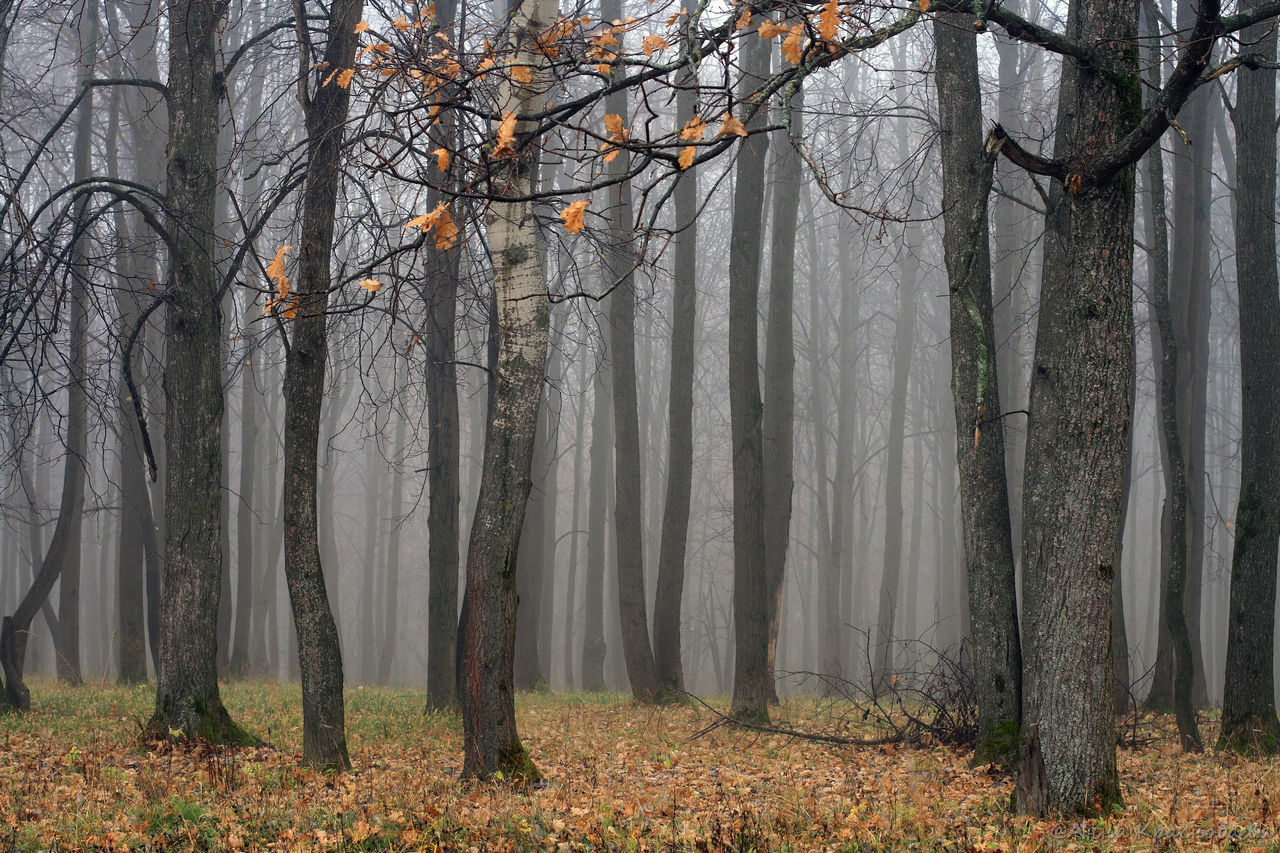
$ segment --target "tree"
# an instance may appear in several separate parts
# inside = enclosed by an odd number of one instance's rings
[[[671,351],[668,414],[668,464],[654,608],[653,649],[657,677],[664,691],[676,691],[684,689],[681,636],[681,620],[692,481],[693,427],[693,388],[697,323],[697,171],[694,167],[681,173],[673,190],[674,212],[677,227],[672,266]],[[697,103],[696,74],[690,70],[683,79],[684,84],[677,92],[675,127],[683,127],[694,118]]]
[[[767,722],[769,698],[773,695],[773,674],[768,669],[768,596],[765,564],[762,414],[757,329],[765,160],[768,148],[768,135],[757,133],[747,137],[737,158],[729,268],[729,369],[733,482],[734,620],[735,660],[732,708],[735,718]],[[740,103],[756,109],[747,124],[749,130],[762,128],[767,114],[757,92],[770,72],[770,44],[761,37],[740,43],[742,73],[738,86]]]
[[[222,572],[221,515],[209,508],[221,506],[222,470],[220,439],[224,412],[221,379],[221,316],[215,260],[214,214],[217,173],[218,104],[224,94],[216,40],[229,3],[175,0],[169,8],[169,60],[168,93],[170,128],[166,182],[171,237],[170,280],[166,290],[165,551],[156,706],[144,735],[157,738],[200,737],[215,742],[248,740],[248,736],[231,719],[221,701],[217,679],[216,625]]]
[[[327,352],[326,326],[335,209],[341,170],[341,148],[350,100],[348,87],[338,84],[332,70],[352,67],[359,38],[356,28],[363,10],[363,0],[338,0],[330,8],[323,62],[313,71],[308,50],[301,54],[298,91],[307,131],[307,175],[304,187],[299,283],[296,301],[290,300],[287,287],[281,286],[275,310],[293,319],[284,380],[285,417],[284,466],[285,568],[296,629],[303,690],[303,762],[314,766],[344,770],[350,766],[345,737],[342,657],[336,625],[330,606],[320,559],[316,488],[320,421]],[[300,34],[305,33],[306,4],[299,0],[296,13]],[[307,82],[314,75],[314,92]]]
[[[532,205],[527,199],[535,172],[537,140],[529,137],[536,124],[518,117],[539,112],[546,94],[534,73],[529,84],[504,79],[497,98],[501,117],[492,128],[498,141],[489,165],[496,183],[512,201],[494,200],[489,211],[489,239],[498,311],[498,359],[492,376],[493,394],[487,427],[480,489],[467,552],[466,597],[463,644],[464,689],[461,697],[464,737],[464,777],[488,778],[499,772],[511,780],[535,780],[539,774],[520,741],[515,724],[513,679],[516,553],[530,486],[530,471],[547,354],[549,318],[542,253],[538,249]],[[509,31],[515,61],[535,68],[540,37],[555,22],[557,7],[554,0],[535,0],[513,9]]]
[[[1019,636],[1014,564],[994,328],[987,205],[996,152],[983,150],[976,38],[964,13],[943,13],[934,25],[943,190],[944,248],[950,294],[951,378],[958,452],[959,484],[979,732],[974,760],[1009,760],[1014,757],[1019,733],[1022,691],[1022,662]]]
[[[1277,719],[1274,688],[1274,657],[1277,544],[1280,540],[1280,348],[1274,334],[1280,323],[1280,285],[1277,280],[1275,209],[1276,188],[1275,73],[1259,70],[1238,77],[1237,102],[1231,114],[1236,136],[1236,260],[1239,303],[1242,390],[1241,445],[1242,484],[1237,508],[1232,567],[1220,748],[1273,753],[1280,747],[1280,723]],[[1242,32],[1242,41],[1251,46],[1261,65],[1275,62],[1277,38],[1272,24],[1259,24]],[[1260,3],[1250,0],[1241,9],[1254,10]]]

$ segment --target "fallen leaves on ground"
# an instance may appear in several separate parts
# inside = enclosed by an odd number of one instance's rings
[[[75,689],[33,679],[33,714],[0,718],[0,850],[321,850],[907,850],[1004,851],[1077,850],[1276,850],[1280,827],[1271,799],[1280,787],[1280,762],[1221,755],[1183,756],[1170,739],[1119,756],[1126,810],[1103,819],[1057,822],[1014,817],[1007,810],[1013,779],[992,766],[970,767],[968,754],[948,748],[845,748],[722,727],[690,740],[713,719],[707,710],[688,706],[644,707],[611,695],[522,695],[519,704],[520,734],[548,783],[538,790],[516,791],[499,784],[460,782],[461,734],[456,716],[422,713],[426,695],[408,690],[349,689],[346,707],[354,772],[337,776],[300,768],[299,692],[297,686],[230,685],[224,696],[234,718],[273,746],[239,750],[194,747],[145,752],[133,742],[154,698],[150,688],[99,685]],[[832,706],[794,698],[774,714],[797,728],[816,727],[831,716]]]

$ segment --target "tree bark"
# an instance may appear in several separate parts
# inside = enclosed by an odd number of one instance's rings
[[[967,26],[969,14],[951,13],[940,15],[934,27],[944,205],[944,248],[950,295],[951,375],[970,627],[978,711],[978,735],[974,761],[1011,761],[1016,755],[1021,714],[1022,666],[1003,424],[993,316],[988,203],[994,163],[983,149],[981,99],[977,66],[976,34]]]
[[[352,67],[359,38],[354,30],[361,17],[364,0],[336,0],[330,7],[323,64],[316,69],[301,67],[299,91],[307,133],[307,172],[303,193],[303,217],[296,312],[289,343],[283,383],[284,411],[284,454],[283,499],[285,571],[297,637],[303,704],[303,763],[316,767],[341,770],[350,768],[345,732],[342,656],[337,627],[330,605],[321,561],[317,509],[318,458],[327,348],[326,325],[336,202],[341,173],[342,142],[350,101],[349,89],[321,82],[335,69]],[[307,10],[304,0],[294,4],[300,20]],[[308,94],[308,78],[314,78],[314,94]]]
[[[653,649],[657,677],[664,691],[684,690],[681,635],[681,623],[692,479],[693,429],[693,386],[697,329],[697,259],[698,237],[697,214],[698,184],[696,166],[681,173],[673,193],[676,230],[673,263],[672,326],[668,416],[667,476],[654,606]],[[695,114],[697,98],[696,75],[689,72],[676,96],[676,128],[682,128]]]
[[[1110,637],[1111,595],[1121,504],[1122,480],[1130,430],[1129,389],[1134,370],[1132,315],[1133,167],[1120,168],[1113,176],[1083,179],[1084,165],[1135,126],[1141,113],[1136,58],[1128,47],[1135,35],[1137,12],[1132,0],[1072,3],[1068,32],[1082,43],[1097,45],[1098,60],[1086,66],[1071,58],[1064,59],[1054,150],[1071,159],[1073,178],[1054,182],[1049,192],[1039,320],[1032,377],[1025,479],[1023,577],[1024,730],[1016,804],[1019,813],[1046,814],[1105,811],[1121,800],[1117,774]]]
[[[607,564],[607,519],[608,493],[612,491],[613,467],[613,424],[609,372],[603,364],[598,364],[593,379],[593,413],[591,430],[588,526],[586,576],[584,586],[585,619],[580,676],[583,689],[593,691],[605,689],[604,666],[607,651],[604,629],[604,583]],[[606,360],[609,336],[605,333]]]
[[[1236,253],[1242,386],[1241,445],[1242,484],[1236,511],[1220,748],[1274,754],[1280,747],[1280,723],[1276,712],[1274,678],[1277,547],[1280,540],[1280,345],[1275,336],[1280,324],[1280,285],[1277,274],[1275,210],[1276,190],[1275,71],[1254,69],[1237,76],[1237,103],[1232,115],[1236,137]],[[1242,32],[1242,41],[1271,62],[1275,59],[1277,38],[1273,25],[1263,24]],[[1259,0],[1246,0],[1241,8],[1254,8]]]
[[[516,606],[516,555],[531,483],[530,473],[547,353],[549,318],[543,258],[539,250],[533,206],[529,201],[494,201],[488,212],[490,254],[493,258],[498,327],[498,359],[492,375],[493,396],[489,414],[479,495],[468,547],[463,661],[466,686],[461,696],[464,742],[463,777],[489,778],[500,772],[512,782],[537,780],[539,774],[520,741],[515,722],[513,672]],[[500,84],[497,113],[515,115],[516,152],[490,162],[491,173],[511,196],[520,197],[531,191],[536,170],[537,145],[527,140],[533,125],[518,116],[538,112],[544,103],[544,82],[538,72],[528,85],[509,79]],[[556,21],[556,0],[532,0],[511,11],[510,29],[514,59],[538,68],[538,47],[544,30]]]
[[[222,706],[217,680],[216,626],[222,573],[221,514],[209,508],[221,506],[222,470],[220,439],[224,416],[221,376],[221,319],[215,258],[214,214],[217,176],[217,108],[224,94],[217,39],[229,3],[174,0],[169,7],[169,70],[168,81],[170,134],[167,165],[168,210],[173,228],[166,339],[165,390],[165,551],[156,706],[144,735],[161,739],[199,737],[215,742],[249,740]]]
[[[794,308],[795,252],[798,213],[802,175],[800,157],[795,147],[803,138],[803,90],[797,85],[790,94],[786,117],[789,138],[780,142],[775,157],[775,185],[787,189],[773,193],[772,236],[764,373],[762,435],[764,484],[765,562],[768,614],[768,658],[770,701],[776,703],[777,648],[782,616],[782,591],[789,544],[794,484],[793,460],[795,399]]]
[[[432,245],[426,247],[427,315],[427,352],[426,385],[428,416],[428,568],[429,578],[427,687],[429,708],[441,709],[457,707],[456,668],[458,657],[458,594],[460,519],[459,514],[461,465],[457,367],[456,362],[456,315],[459,292],[460,247],[439,251]],[[442,112],[439,128],[445,149],[454,150],[457,145],[456,120],[449,109]],[[445,34],[453,34],[457,0],[437,1],[437,20]],[[432,177],[442,188],[450,179],[450,174],[438,170],[438,162],[432,165]],[[438,204],[434,195],[429,193],[428,205]]]
[[[729,386],[733,483],[734,591],[733,601],[735,650],[732,713],[737,718],[756,722],[768,720],[768,703],[773,691],[773,675],[768,668],[768,592],[765,562],[762,406],[759,375],[758,320],[764,177],[769,138],[758,131],[740,142],[735,181],[729,264]],[[767,117],[767,108],[756,99],[756,91],[770,71],[770,41],[750,37],[742,47],[742,72],[738,87],[740,109],[760,107],[747,124],[748,130],[760,131]]]

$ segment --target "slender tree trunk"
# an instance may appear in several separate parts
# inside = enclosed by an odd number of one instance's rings
[[[583,452],[586,415],[587,360],[579,347],[578,409],[576,415],[571,522],[568,534],[570,548],[564,597],[565,601],[563,624],[563,664],[565,689],[572,690],[581,687],[581,681],[575,679],[574,665],[577,647],[574,642],[574,627],[578,622],[576,596],[578,580],[580,506],[583,489]]]
[[[1276,196],[1276,76],[1274,70],[1252,70],[1237,76],[1237,103],[1232,115],[1236,136],[1236,253],[1242,386],[1241,445],[1242,483],[1236,511],[1235,541],[1233,549],[1220,748],[1275,753],[1280,747],[1280,722],[1277,718],[1274,680],[1277,544],[1280,540],[1280,343],[1275,336],[1280,324],[1280,283],[1277,275],[1275,210]],[[1242,33],[1242,40],[1268,61],[1275,61],[1277,36],[1272,24],[1261,24]],[[1259,0],[1247,0],[1241,8],[1255,8]]]
[[[392,463],[393,467],[390,502],[386,515],[389,519],[390,529],[387,545],[385,580],[381,622],[377,674],[377,684],[390,684],[398,636],[398,619],[401,537],[405,519],[403,514],[404,466],[406,447],[406,419],[404,411],[395,413],[396,425],[394,433]]]
[[[994,152],[983,152],[976,38],[962,12],[941,15],[934,26],[944,201],[944,248],[950,294],[951,382],[954,406],[960,500],[968,594],[968,606],[978,709],[976,760],[1013,760],[1018,739],[1022,696],[1022,667],[1004,435],[995,339],[987,206],[992,178]]]
[[[427,267],[427,353],[426,384],[428,415],[428,569],[429,577],[427,686],[429,708],[453,708],[456,704],[456,666],[458,658],[458,591],[460,522],[459,513],[461,464],[455,324],[459,289],[460,247],[438,251],[429,245]],[[445,33],[452,33],[457,3],[453,0],[437,1],[437,20]],[[456,148],[456,119],[448,109],[440,117],[440,132],[447,148]],[[449,181],[449,175],[440,171],[436,162],[432,176],[442,186]],[[432,195],[427,203],[439,204]]]
[[[673,261],[672,326],[669,395],[667,476],[654,608],[653,647],[657,676],[663,690],[676,691],[684,689],[681,635],[681,621],[690,508],[693,442],[693,388],[697,331],[697,261],[698,235],[697,216],[698,182],[696,166],[682,173],[673,192],[677,230]],[[689,73],[676,96],[676,127],[683,127],[695,114],[697,98],[696,75]]]
[[[549,316],[544,269],[532,204],[526,201],[494,201],[489,212],[489,237],[498,312],[498,353],[486,437],[482,478],[467,556],[464,650],[465,689],[461,697],[464,739],[463,777],[488,778],[499,772],[512,781],[532,781],[540,776],[520,741],[515,725],[513,671],[516,606],[516,554],[530,487],[530,470],[547,355]],[[556,19],[556,0],[533,0],[512,10],[510,28],[515,60],[539,67],[539,40]],[[536,168],[536,145],[529,145],[489,164],[503,186],[517,198],[530,192]],[[544,102],[544,82],[538,72],[529,85],[507,80],[500,84],[498,112],[517,116],[540,112]],[[514,132],[519,145],[531,131],[531,123],[517,119]]]
[[[317,767],[346,770],[350,765],[346,742],[341,647],[321,564],[317,510],[317,471],[327,351],[326,325],[335,211],[342,166],[342,141],[350,100],[348,88],[322,84],[330,69],[352,67],[359,37],[354,30],[361,17],[364,0],[335,0],[330,10],[323,64],[313,72],[308,66],[300,69],[299,91],[308,137],[297,302],[283,380],[284,414],[284,457],[283,500],[285,571],[295,625],[303,698],[303,763]],[[299,19],[306,13],[304,0],[294,4]],[[314,94],[308,94],[309,78],[314,78]]]
[[[729,387],[733,478],[734,624],[735,657],[732,711],[735,717],[758,722],[768,720],[768,702],[773,692],[773,675],[768,669],[768,591],[765,560],[762,413],[757,335],[765,162],[769,138],[759,131],[742,140],[737,158],[729,264]],[[758,131],[767,119],[767,108],[754,97],[757,89],[770,72],[770,41],[750,37],[742,48],[742,72],[738,87],[740,109],[758,108],[746,127]]]
[[[630,167],[628,154],[625,150],[606,167],[619,182],[610,186],[607,216],[610,245],[606,252],[607,286],[613,289],[608,312],[611,330],[610,359],[614,413],[615,464],[615,526],[617,541],[617,576],[622,648],[632,693],[639,702],[658,701],[662,692],[655,666],[649,632],[644,579],[643,514],[643,482],[635,346],[636,297],[633,272],[635,261],[630,249],[633,214],[630,181],[621,179]],[[621,88],[605,97],[605,111],[627,122],[629,117],[627,90]],[[601,7],[604,20],[622,19],[621,1],[604,0]]]
[[[610,383],[605,365],[598,363],[593,380],[593,412],[591,432],[587,553],[586,576],[584,586],[585,618],[580,676],[582,688],[589,691],[605,690],[604,665],[607,650],[604,629],[604,581],[608,558],[606,547],[608,494],[612,491],[613,467],[613,427]],[[605,348],[607,357],[609,335],[605,334]]]
[[[258,411],[261,396],[256,384],[255,355],[255,338],[251,336],[246,340],[245,357],[241,370],[241,451],[239,485],[236,504],[237,554],[236,620],[229,666],[230,676],[244,679],[250,669],[251,626],[255,620],[253,590],[256,573],[262,570],[254,562],[254,536],[258,465],[257,449],[259,444]],[[247,296],[245,316],[253,316],[256,299]]]
[[[772,236],[764,376],[764,407],[762,423],[764,488],[765,562],[767,592],[768,638],[767,666],[771,702],[776,703],[777,648],[782,614],[782,591],[789,544],[793,496],[794,396],[795,363],[793,321],[796,234],[802,174],[800,158],[796,148],[803,136],[803,90],[797,86],[790,94],[787,115],[789,139],[780,141],[775,158],[776,185],[787,190],[773,193]]]
[[[78,203],[76,215],[76,235],[72,244],[69,307],[69,368],[66,466],[84,468],[87,464],[87,391],[86,387],[88,304],[90,265],[88,198],[84,197]],[[56,645],[58,680],[74,685],[80,685],[80,595],[81,581],[84,475],[82,471],[78,495],[73,497],[72,522],[67,529],[68,541],[63,566],[59,574],[59,628]],[[81,86],[94,76],[98,43],[98,0],[84,0],[76,29],[79,42],[79,75]],[[93,99],[90,93],[79,103],[73,157],[75,181],[85,181],[92,172]]]

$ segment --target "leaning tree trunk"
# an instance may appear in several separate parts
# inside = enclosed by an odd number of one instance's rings
[[[1232,116],[1236,133],[1237,169],[1236,248],[1239,304],[1242,393],[1241,489],[1236,512],[1220,748],[1273,753],[1280,749],[1280,722],[1277,718],[1274,689],[1275,603],[1277,580],[1277,544],[1280,539],[1280,343],[1275,334],[1280,325],[1280,284],[1277,279],[1275,208],[1276,193],[1275,74],[1273,70],[1244,71],[1237,79],[1238,99]],[[1242,33],[1242,40],[1269,62],[1275,59],[1277,38],[1273,25],[1265,23]],[[1259,0],[1246,0],[1242,7],[1255,7]]]
[[[1022,674],[1014,563],[993,316],[988,206],[995,152],[983,152],[981,98],[977,65],[976,37],[965,13],[941,14],[934,28],[944,203],[944,250],[949,282],[952,378],[960,497],[978,721],[975,761],[1011,761],[1016,755],[1021,712]]]
[[[338,0],[331,6],[323,64],[315,71],[316,92],[308,96],[306,80],[311,70],[304,68],[299,90],[308,137],[297,305],[284,376],[284,478],[285,572],[296,630],[303,698],[303,762],[312,766],[339,769],[350,767],[345,735],[342,658],[337,628],[330,606],[321,564],[317,512],[317,475],[319,435],[327,353],[326,326],[335,212],[341,169],[343,133],[350,102],[349,89],[321,82],[336,68],[351,68],[359,38],[354,30],[362,15],[363,0]],[[296,3],[299,19],[305,10],[305,2]]]
[[[755,109],[746,126],[754,132],[742,141],[737,163],[729,262],[729,385],[733,483],[734,586],[733,605],[735,660],[732,708],[734,717],[757,721],[768,720],[768,702],[773,693],[773,673],[768,670],[768,600],[765,561],[762,414],[757,333],[765,162],[769,139],[762,131],[768,112],[755,93],[770,71],[770,41],[751,37],[742,48],[742,73],[738,86],[740,109]]]
[[[165,363],[165,551],[156,708],[144,734],[154,738],[201,737],[215,742],[247,740],[247,736],[231,719],[221,701],[217,679],[216,627],[222,573],[221,514],[210,509],[221,506],[222,468],[220,436],[225,416],[221,377],[221,315],[216,274],[214,220],[217,167],[218,104],[223,95],[218,40],[228,1],[174,0],[169,9],[169,103],[170,133],[167,168],[167,198],[172,232]]]
[[[465,688],[461,697],[464,739],[463,777],[489,778],[500,772],[511,781],[531,781],[539,775],[520,741],[515,724],[513,674],[516,599],[515,590],[516,555],[530,484],[530,471],[547,354],[549,318],[543,259],[537,243],[537,221],[529,201],[494,201],[489,210],[489,241],[498,311],[498,359],[493,375],[493,399],[489,414],[480,489],[468,547],[463,657]],[[539,112],[544,102],[544,83],[539,72],[529,85],[506,79],[499,88],[499,114],[516,116],[514,150],[508,156],[495,158],[490,167],[510,195],[519,198],[531,192],[537,149],[527,138],[535,126],[517,116]],[[515,60],[537,68],[542,31],[554,23],[558,8],[555,0],[530,0],[512,11],[510,26]]]

